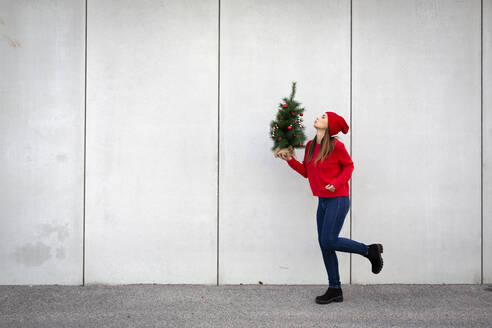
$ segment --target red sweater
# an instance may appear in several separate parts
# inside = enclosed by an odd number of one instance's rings
[[[307,155],[311,140],[306,144],[303,162],[302,164],[293,157],[287,162],[289,166],[306,178],[308,178],[313,196],[328,197],[349,196],[349,183],[354,167],[353,163],[343,143],[336,139],[335,144],[335,148],[331,155],[327,157],[324,161],[317,162],[315,167],[314,160],[320,151],[320,144],[316,144],[314,152],[310,162],[306,162]],[[325,188],[329,183],[337,189],[333,192]]]

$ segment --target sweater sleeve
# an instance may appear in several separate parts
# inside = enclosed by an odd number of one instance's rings
[[[288,162],[287,160],[288,165],[300,174],[305,178],[309,177],[308,176],[306,164],[306,158],[307,150],[309,145],[309,141],[305,148],[304,157],[303,162],[301,163],[296,159],[293,156]]]
[[[337,190],[344,184],[349,181],[352,175],[352,173],[354,169],[354,165],[352,160],[346,149],[344,144],[340,143],[340,162],[342,166],[342,171],[332,183],[336,190]]]

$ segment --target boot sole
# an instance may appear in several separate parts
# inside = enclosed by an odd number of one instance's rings
[[[378,249],[378,253],[379,251],[378,255],[381,262],[381,267],[380,265],[379,270],[375,270],[377,271],[372,273],[378,274],[382,270],[384,262],[381,256],[381,253],[383,253],[383,245],[381,244],[376,244],[376,245]]]
[[[316,303],[321,304],[327,304],[333,302],[343,302],[343,296],[338,296],[336,297],[328,300],[324,300],[316,299]]]

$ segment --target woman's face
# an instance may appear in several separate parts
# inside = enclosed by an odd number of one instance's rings
[[[314,123],[314,127],[317,129],[326,129],[328,126],[328,117],[326,113],[323,113],[321,116],[317,117]]]

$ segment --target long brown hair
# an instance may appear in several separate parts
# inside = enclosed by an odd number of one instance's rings
[[[335,143],[338,139],[333,136],[329,136],[329,128],[327,128],[324,135],[321,140],[320,145],[320,150],[314,162],[315,165],[319,161],[321,161],[332,154],[335,147]],[[317,133],[311,141],[307,156],[307,162],[311,161],[317,142]]]

